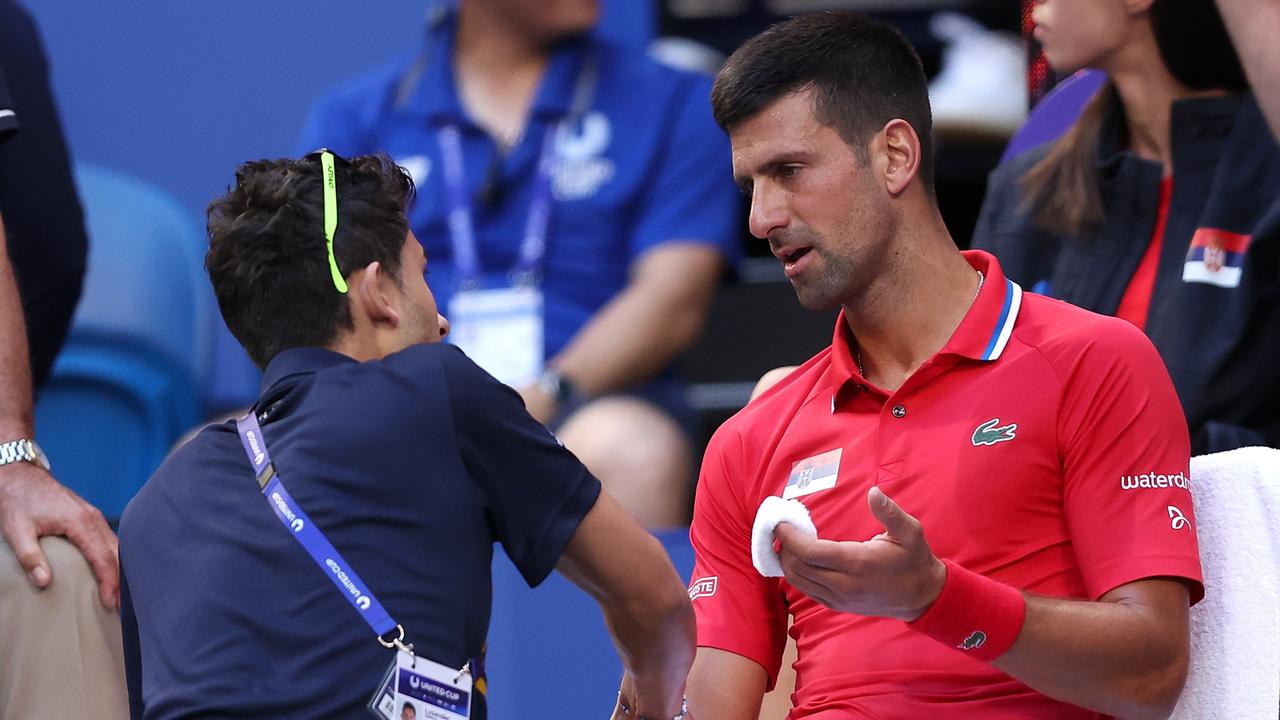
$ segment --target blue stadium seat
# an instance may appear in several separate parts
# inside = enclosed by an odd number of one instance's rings
[[[110,519],[118,518],[124,506],[163,459],[173,441],[202,418],[201,390],[209,381],[212,369],[213,298],[203,277],[202,239],[193,222],[169,195],[125,174],[83,165],[77,169],[77,179],[85,209],[90,240],[89,268],[70,334],[36,406],[37,437],[52,460],[54,475],[99,508]]]
[[[494,565],[494,592],[487,661],[490,720],[515,720],[529,718],[575,718],[608,717],[615,701],[623,669],[595,601],[556,572],[537,588],[530,590],[512,564],[502,555]],[[682,578],[687,579],[692,571],[693,553],[686,527],[655,532]]]

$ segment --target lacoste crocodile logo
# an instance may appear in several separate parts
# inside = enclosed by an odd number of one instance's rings
[[[999,427],[1000,418],[994,418],[977,426],[972,437],[973,446],[993,445],[1002,442],[1011,441],[1016,438],[1017,423],[1012,423]]]
[[[956,647],[962,650],[972,650],[980,648],[985,644],[987,637],[983,631],[975,631],[962,641],[962,643]]]

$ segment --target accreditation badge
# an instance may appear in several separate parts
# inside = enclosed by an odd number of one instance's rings
[[[395,659],[384,675],[368,706],[373,716],[382,720],[469,720],[472,697],[472,678],[468,669],[458,670],[406,652],[397,651]]]
[[[543,373],[544,351],[543,295],[537,287],[521,286],[505,288],[461,291],[451,299],[448,315],[451,327],[448,340],[459,347],[474,361],[501,382],[515,388],[519,388],[534,383]]]

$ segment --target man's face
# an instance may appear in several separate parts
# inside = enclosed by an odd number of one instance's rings
[[[540,43],[551,43],[568,36],[585,32],[594,27],[598,18],[598,0],[478,0],[494,5],[518,27],[526,28],[530,36]]]
[[[447,334],[449,327],[448,320],[439,314],[435,298],[425,279],[427,259],[420,243],[410,230],[407,234],[401,253],[401,265],[399,274],[400,288],[404,298],[401,327],[404,334],[405,346],[422,343],[438,342]]]
[[[401,712],[401,720],[415,720],[416,716],[416,712],[415,708],[407,703],[405,703]]]
[[[813,90],[806,89],[785,96],[730,131],[734,176],[751,199],[749,226],[753,235],[769,241],[773,254],[780,259],[802,305],[813,310],[833,309],[860,296],[883,265],[895,226],[884,184],[876,184],[871,165],[863,166],[843,138],[833,129],[815,120],[813,109]]]
[[[1085,67],[1105,67],[1109,58],[1117,52],[1131,33],[1130,24],[1132,17],[1121,0],[1039,0],[1033,7],[1034,35],[1041,44],[1051,68],[1060,73],[1070,73]]]

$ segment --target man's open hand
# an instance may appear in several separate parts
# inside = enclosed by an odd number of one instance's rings
[[[49,564],[38,542],[40,537],[55,535],[66,536],[86,558],[98,582],[100,600],[107,609],[117,609],[119,605],[119,571],[117,539],[98,510],[54,479],[46,470],[27,462],[19,462],[0,467],[0,536],[9,546],[33,584],[40,588],[46,587],[53,579]]]
[[[780,561],[788,582],[823,605],[837,611],[912,621],[922,615],[939,595],[946,578],[945,565],[930,551],[919,522],[874,486],[867,495],[870,512],[886,530],[865,542],[823,540],[808,536],[786,523],[778,524],[774,536],[781,543]]]

